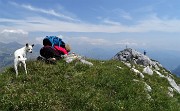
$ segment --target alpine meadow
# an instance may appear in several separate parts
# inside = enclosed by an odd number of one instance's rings
[[[105,61],[99,60],[87,59],[95,65],[92,66],[86,65],[76,61],[69,63],[63,61],[59,61],[55,64],[48,64],[42,61],[31,61],[33,60],[27,62],[28,69],[28,73],[29,74],[25,75],[24,70],[20,67],[19,75],[16,79],[15,74],[13,67],[7,68],[4,72],[0,74],[0,98],[1,102],[0,106],[0,110],[37,110],[68,111],[82,110],[97,111],[103,111],[107,110],[112,111],[152,111],[156,110],[161,111],[180,111],[180,94],[173,88],[169,89],[171,86],[167,79],[160,77],[155,71],[153,75],[144,74],[144,78],[142,78],[129,67],[124,64],[124,63],[117,60],[109,60]],[[158,71],[167,76],[168,71],[162,68]],[[180,84],[180,79],[176,77],[172,76],[176,82],[176,83]],[[142,66],[138,65],[133,66],[141,71],[143,70]],[[147,83],[150,88],[152,90],[148,90]]]

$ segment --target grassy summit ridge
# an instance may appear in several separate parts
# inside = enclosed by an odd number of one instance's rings
[[[63,61],[59,61],[56,65],[47,64],[43,62],[39,61],[28,61],[27,64],[28,75],[25,75],[24,71],[21,67],[19,76],[16,79],[15,74],[13,67],[7,68],[0,76],[0,110],[33,110],[42,111],[46,110],[65,111],[77,111],[75,110],[84,111],[88,110],[90,111],[94,110],[97,111],[101,110],[114,111],[168,111],[180,111],[180,94],[175,92],[174,97],[170,97],[167,93],[168,93],[168,87],[170,86],[167,80],[156,75],[152,75],[152,76],[145,74],[145,78],[141,78],[138,76],[125,65],[122,62],[113,60],[104,61],[96,60],[89,60],[95,65],[91,67],[87,65],[79,63],[75,61],[69,64],[68,64]],[[153,91],[149,92],[145,89],[145,84],[142,83],[145,82],[151,86],[152,90]],[[175,77],[176,82],[180,84],[180,79]],[[142,68],[137,66],[140,70]],[[148,95],[152,96],[150,99]]]

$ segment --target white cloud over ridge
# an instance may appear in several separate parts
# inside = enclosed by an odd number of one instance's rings
[[[5,29],[1,31],[0,34],[0,40],[1,42],[5,42],[6,43],[15,41],[20,42],[24,42],[28,41],[28,35],[29,33],[21,29],[16,29],[18,30],[12,29]]]
[[[133,46],[137,46],[138,44],[138,43],[127,41],[121,41],[114,44],[120,45],[124,45]]]
[[[35,42],[39,43],[43,43],[42,42],[44,38],[45,37],[36,37],[35,40]]]
[[[1,34],[11,34],[9,33],[20,34],[27,35],[29,33],[21,29],[14,30],[12,29],[5,29],[1,31]]]

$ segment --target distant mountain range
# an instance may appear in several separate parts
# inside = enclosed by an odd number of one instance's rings
[[[23,45],[16,42],[4,43],[0,42],[0,47],[1,45],[0,50],[0,71],[2,71],[5,67],[13,65],[14,54],[13,54],[15,50],[19,49],[19,48],[23,47]],[[37,44],[34,46],[33,53],[31,54],[27,54],[27,57],[31,59],[35,59],[39,54],[39,51],[42,46],[43,45]]]
[[[160,62],[162,65],[173,73],[179,76],[180,76],[180,51],[164,50],[147,50],[147,55],[151,58]],[[102,60],[107,60],[111,59],[114,55],[122,49],[118,48],[109,50],[110,49],[106,49],[93,47],[87,51],[87,49],[76,46],[73,46],[72,48],[74,52],[83,56],[85,56],[89,58],[92,58]],[[16,49],[23,47],[23,45],[16,42],[4,43],[0,42],[0,72],[4,67],[8,66],[13,65],[14,54],[13,56],[13,54]],[[37,44],[35,44],[32,54],[27,54],[28,58],[34,59],[38,57],[36,56],[39,56],[39,51],[42,46],[43,45]],[[142,52],[145,50],[139,49],[137,49],[138,51]]]
[[[180,73],[174,72],[175,68],[176,70],[177,68],[180,64],[180,51],[166,50],[146,50],[147,52],[147,56],[148,56],[153,59],[159,61],[163,66],[164,67],[169,70],[173,72],[171,73],[177,74],[175,75],[180,75]],[[88,50],[79,49],[74,51],[76,52],[80,52],[80,54],[81,54],[88,57],[96,59],[100,59],[104,60],[111,59],[115,54],[121,50],[122,50],[124,49],[116,48],[115,50],[115,48],[111,50],[107,49],[99,48],[93,48],[87,51]],[[138,50],[138,51],[143,53],[144,50],[142,49],[135,49]]]

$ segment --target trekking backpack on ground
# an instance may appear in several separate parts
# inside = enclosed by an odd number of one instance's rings
[[[65,47],[65,44],[62,40],[62,39],[56,36],[46,36],[43,40],[43,44],[44,46],[48,45],[54,47],[54,45],[61,46],[61,47]]]

